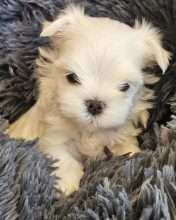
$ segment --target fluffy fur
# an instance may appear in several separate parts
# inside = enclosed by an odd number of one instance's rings
[[[145,128],[148,116],[147,110],[152,107],[149,101],[152,97],[152,92],[144,87],[145,82],[152,83],[156,80],[147,76],[143,70],[145,67],[155,62],[160,66],[164,73],[169,63],[169,53],[162,48],[160,35],[157,29],[144,21],[141,24],[137,22],[133,28],[117,21],[112,20],[108,18],[95,18],[85,15],[83,9],[75,6],[69,6],[53,23],[46,22],[41,36],[45,36],[50,37],[53,49],[49,50],[45,49],[40,49],[40,57],[37,61],[38,68],[36,74],[39,84],[39,95],[37,103],[8,129],[7,133],[12,137],[30,140],[39,137],[39,147],[42,152],[51,155],[60,161],[58,164],[59,168],[55,174],[61,178],[58,184],[60,189],[64,192],[68,194],[78,189],[80,180],[83,174],[82,159],[82,155],[93,157],[102,157],[104,153],[103,149],[106,144],[114,154],[118,155],[130,152],[134,153],[139,151],[137,139],[136,138],[140,131],[137,127],[137,123],[141,123]],[[96,99],[105,102],[105,107],[100,115],[93,116],[87,110],[86,101]],[[78,84],[71,84],[67,79],[67,75],[74,72],[78,78]],[[131,86],[127,91],[121,91],[121,89],[126,82]]]

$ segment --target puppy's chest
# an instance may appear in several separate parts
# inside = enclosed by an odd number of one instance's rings
[[[104,147],[108,145],[109,149],[110,148],[115,144],[113,141],[113,143],[109,140],[109,136],[102,133],[90,133],[86,131],[80,131],[76,139],[74,139],[74,144],[79,152],[82,154],[86,155],[90,157],[95,157],[100,156],[101,158],[104,154]]]

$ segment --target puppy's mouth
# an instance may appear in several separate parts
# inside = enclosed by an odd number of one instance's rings
[[[88,113],[87,112],[86,119],[86,120],[83,126],[88,130],[91,131],[96,131],[102,129],[103,129],[103,127],[101,123],[100,124],[101,120],[100,117],[103,115],[99,116],[101,115],[97,116],[99,115],[95,116],[93,116]]]
[[[119,127],[118,125],[114,125],[110,126],[109,124],[109,126],[103,125],[101,117],[104,115],[102,114],[103,115],[91,116],[89,114],[88,119],[88,120],[85,126],[85,128],[89,131],[95,132],[98,131],[116,131]]]

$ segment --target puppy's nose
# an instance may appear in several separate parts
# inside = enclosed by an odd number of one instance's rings
[[[86,103],[87,108],[88,112],[92,114],[93,115],[97,115],[102,113],[105,106],[105,103],[101,101],[99,101],[95,99],[96,100],[87,100]]]

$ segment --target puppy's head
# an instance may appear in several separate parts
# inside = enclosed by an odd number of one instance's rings
[[[50,37],[54,48],[55,57],[52,61],[52,66],[49,70],[53,80],[55,87],[51,85],[54,89],[55,98],[59,105],[62,115],[74,121],[80,125],[85,127],[90,130],[108,129],[117,128],[125,123],[130,117],[140,100],[140,92],[143,86],[145,75],[142,70],[147,65],[153,63],[157,63],[164,73],[168,65],[169,61],[169,53],[162,48],[160,36],[157,30],[144,21],[140,24],[136,22],[136,25],[132,28],[120,22],[106,18],[95,18],[85,15],[82,8],[71,6],[64,11],[54,22],[49,23],[45,23],[41,36],[46,36]]]

